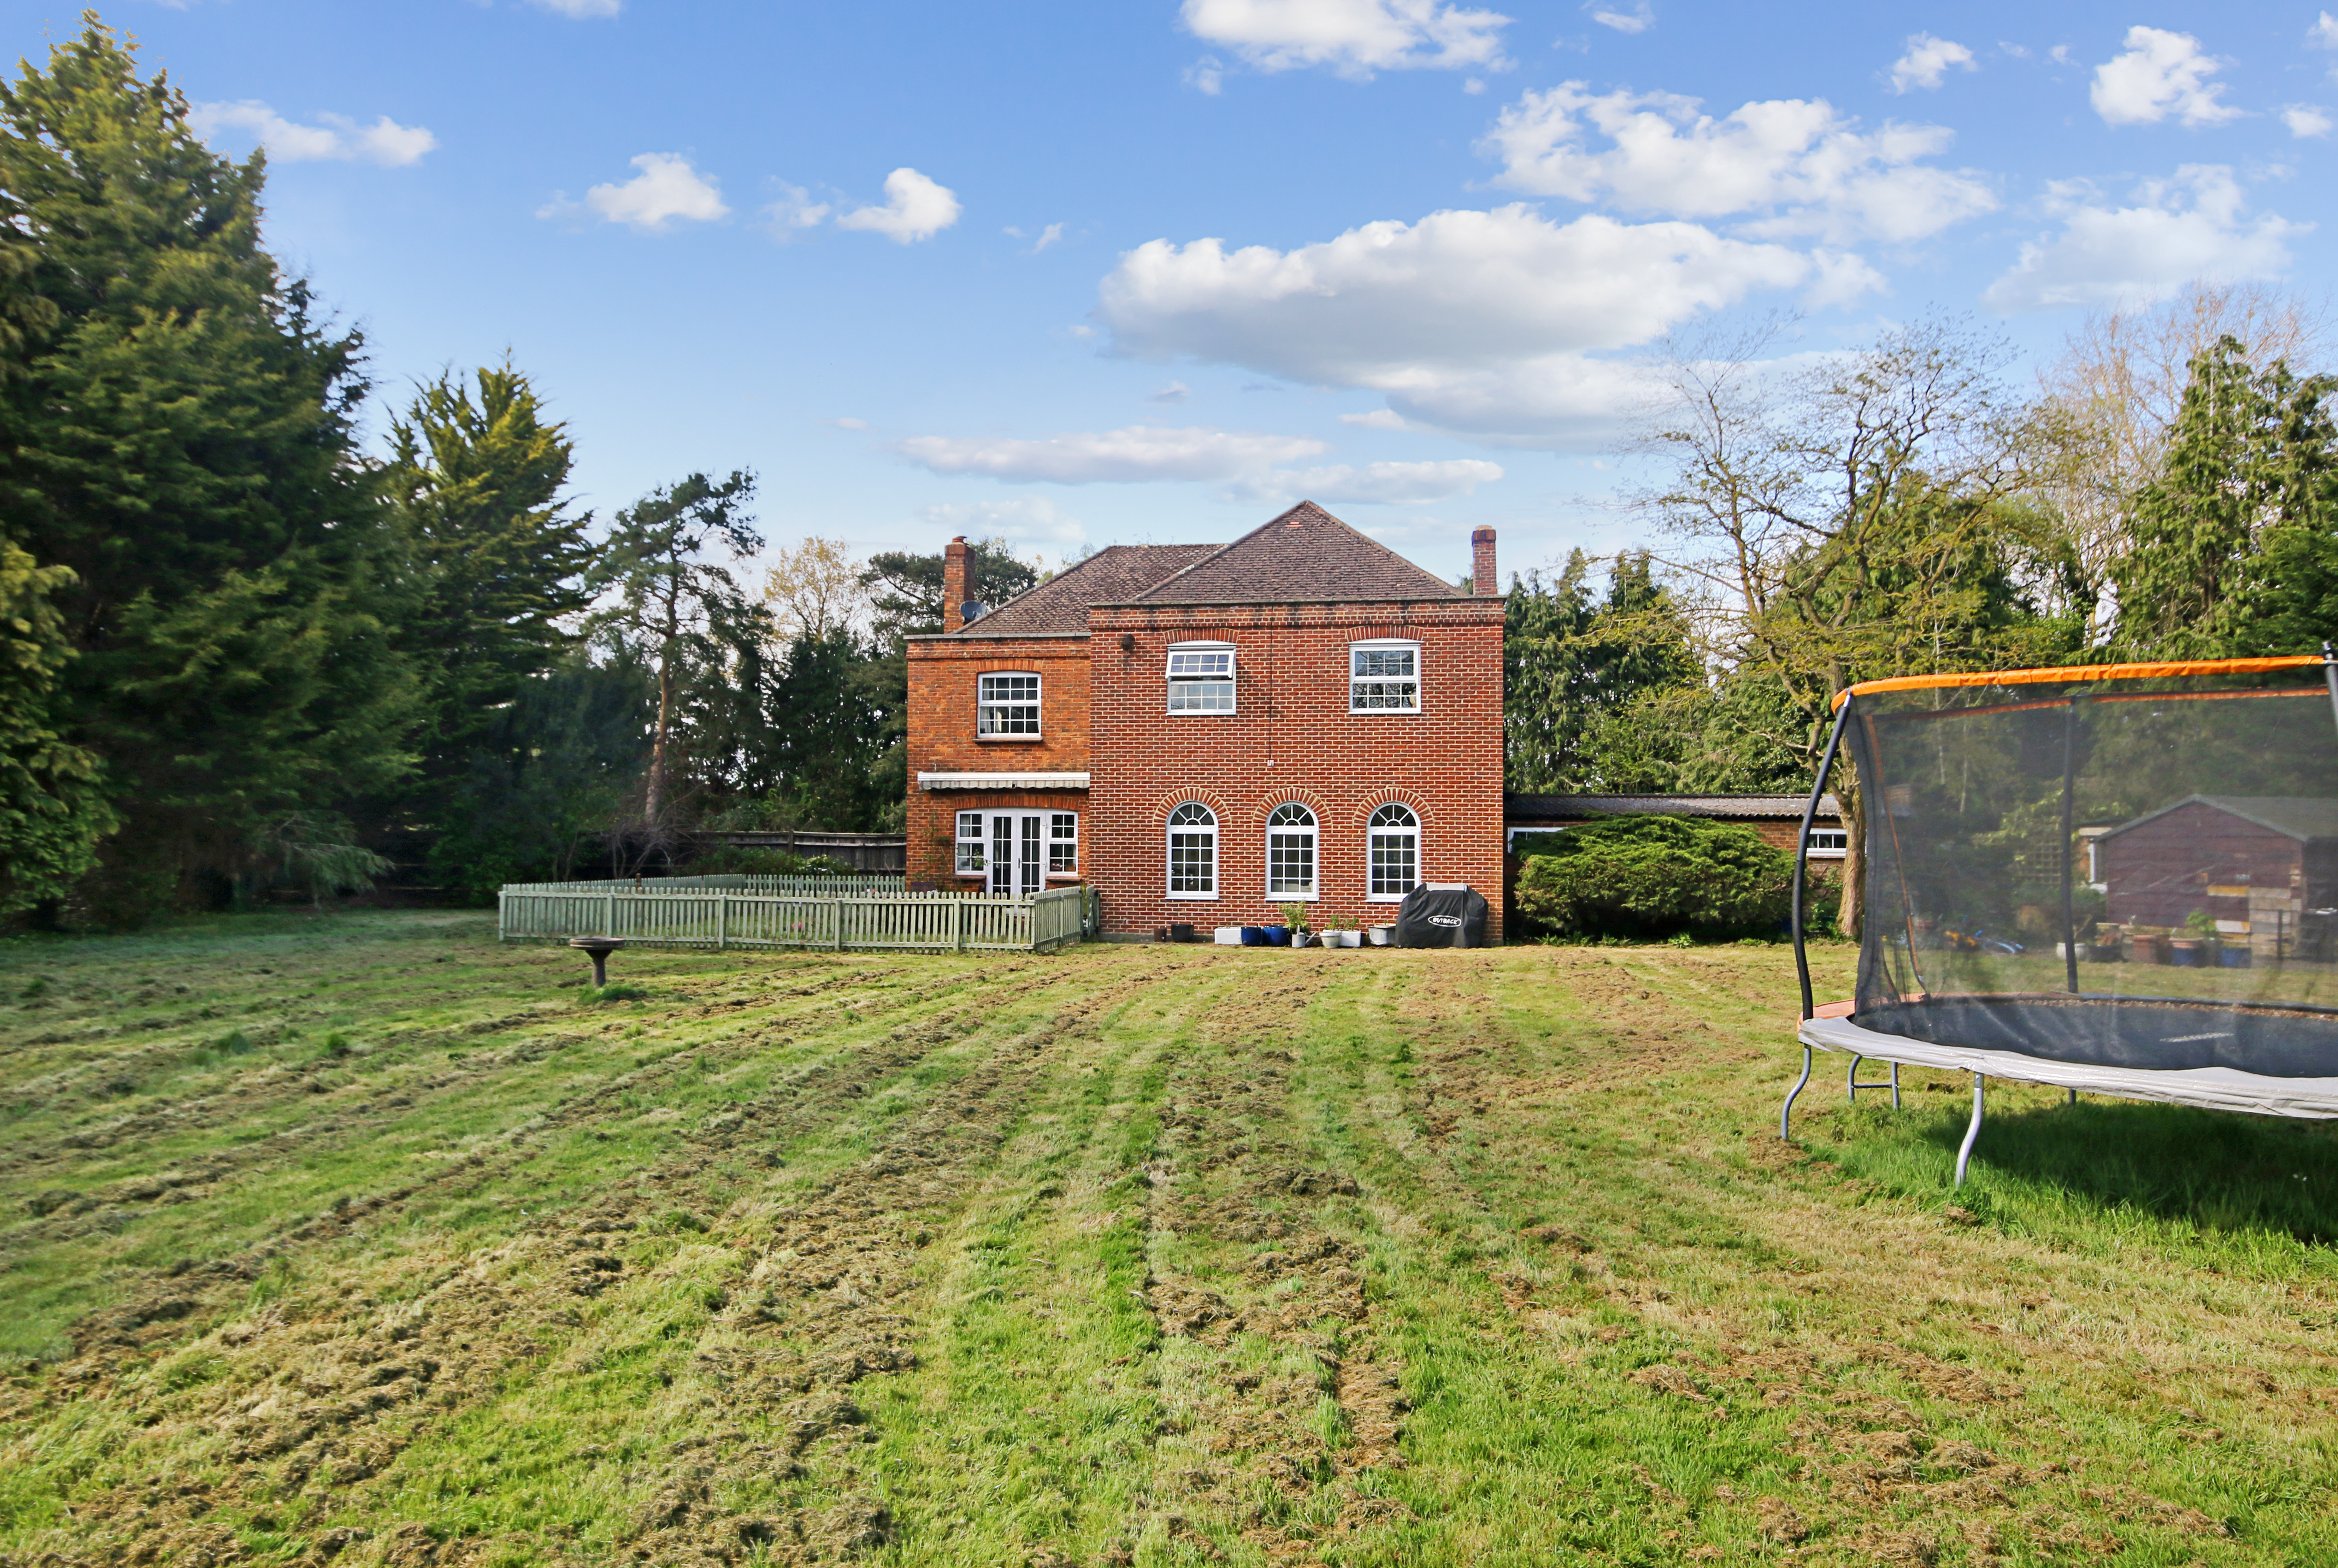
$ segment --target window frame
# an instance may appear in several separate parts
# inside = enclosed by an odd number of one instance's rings
[[[1044,676],[1038,671],[1020,670],[983,671],[977,674],[976,740],[981,742],[1036,742],[1044,740]],[[1018,699],[1011,702],[985,701],[985,688],[989,681],[1007,679],[1031,681],[1033,692],[1027,702]],[[1029,708],[1033,727],[1029,731],[995,731],[988,728],[992,710],[1019,709]]]
[[[1164,712],[1170,716],[1210,718],[1233,715],[1239,711],[1239,655],[1235,644],[1214,640],[1171,643],[1164,652]],[[1218,683],[1219,676],[1178,675],[1176,666],[1180,655],[1223,654],[1227,662],[1222,680],[1227,691],[1225,707],[1179,707],[1174,697],[1180,688]]]
[[[1805,855],[1810,859],[1840,859],[1847,858],[1849,847],[1849,830],[1847,827],[1827,828],[1813,826],[1805,838]],[[1822,838],[1836,840],[1831,843],[1820,843]]]
[[[1076,877],[1079,874],[1079,813],[1050,810],[1047,814],[1048,819],[1046,841],[1046,875],[1049,877]],[[1070,849],[1069,865],[1058,865],[1057,847],[1067,845]],[[1068,836],[1063,830],[1066,824],[1070,825]]]
[[[1173,901],[1217,901],[1221,896],[1220,825],[1217,812],[1204,803],[1194,800],[1181,801],[1169,811],[1164,826],[1164,897]],[[1176,841],[1182,828],[1187,835],[1207,834],[1209,890],[1205,891],[1177,891],[1178,877]],[[1206,819],[1206,828],[1196,822],[1179,823],[1179,814],[1190,809],[1201,812]]]
[[[1355,715],[1417,715],[1424,710],[1423,673],[1423,647],[1418,641],[1400,639],[1370,639],[1349,643],[1349,713]],[[1409,652],[1412,656],[1411,681],[1413,701],[1410,707],[1358,706],[1357,691],[1361,679],[1356,669],[1360,653]]]
[[[1375,808],[1366,824],[1366,895],[1368,903],[1398,904],[1413,889],[1425,884],[1423,842],[1425,835],[1419,811],[1403,801],[1387,801]],[[1401,892],[1389,893],[1375,890],[1380,879],[1374,840],[1384,832],[1410,838],[1412,883]],[[1393,810],[1402,811],[1409,819],[1408,824],[1380,823],[1381,814]]]
[[[1304,801],[1284,800],[1270,809],[1264,828],[1264,863],[1266,898],[1270,903],[1318,901],[1321,893],[1321,834],[1320,818]],[[1303,834],[1308,878],[1304,892],[1276,889],[1276,839],[1278,836],[1292,836]],[[1279,823],[1274,819],[1283,812],[1295,810],[1304,815],[1304,824]]]
[[[986,812],[977,809],[956,812],[954,876],[987,879],[987,831]],[[967,830],[970,820],[973,828],[971,836]]]

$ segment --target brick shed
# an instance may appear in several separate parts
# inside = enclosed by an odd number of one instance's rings
[[[1494,590],[1494,533],[1475,531],[1473,586],[1457,587],[1420,568],[1308,502],[1227,545],[1120,546],[1102,551],[1008,603],[962,623],[964,544],[946,556],[946,632],[909,640],[909,876],[914,885],[1026,892],[1084,880],[1099,887],[1108,932],[1264,923],[1286,902],[1308,906],[1310,923],[1385,924],[1409,888],[1423,881],[1472,884],[1498,906],[1503,850],[1503,601]]]

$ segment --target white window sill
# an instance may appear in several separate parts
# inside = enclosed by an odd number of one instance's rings
[[[1046,740],[1044,734],[977,734],[976,738],[978,743],[997,743],[1038,742]]]
[[[1171,892],[1164,895],[1165,898],[1172,901],[1180,901],[1213,902],[1219,900],[1220,895],[1213,893],[1184,893]]]
[[[1368,894],[1366,902],[1376,904],[1400,904],[1408,894]]]
[[[1381,716],[1397,717],[1418,716],[1423,710],[1417,706],[1412,708],[1361,708],[1351,707],[1348,711],[1352,716]]]
[[[1269,903],[1296,902],[1308,903],[1319,901],[1321,895],[1317,892],[1296,893],[1291,892],[1270,892],[1265,896]]]
[[[1164,710],[1164,716],[1174,719],[1206,719],[1238,717],[1238,710],[1233,709],[1213,710],[1168,709]]]
[[[1847,849],[1808,849],[1806,853],[1806,858],[1812,860],[1841,860],[1847,858]]]

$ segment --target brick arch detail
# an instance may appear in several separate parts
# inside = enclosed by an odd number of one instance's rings
[[[1381,806],[1393,802],[1400,802],[1411,808],[1424,831],[1429,828],[1431,818],[1425,801],[1418,792],[1402,787],[1387,787],[1366,795],[1351,818],[1351,826],[1360,830],[1367,827],[1372,813]]]
[[[1251,814],[1252,825],[1262,828],[1270,813],[1278,806],[1287,803],[1298,803],[1305,806],[1315,815],[1319,825],[1328,825],[1333,818],[1333,813],[1318,792],[1303,789],[1290,789],[1267,793],[1257,804]]]
[[[1223,796],[1213,789],[1194,789],[1164,792],[1157,798],[1151,814],[1153,824],[1165,829],[1168,814],[1179,805],[1193,802],[1207,806],[1215,816],[1221,831],[1226,828],[1231,813]]]

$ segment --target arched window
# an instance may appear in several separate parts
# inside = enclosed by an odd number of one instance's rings
[[[1190,802],[1176,807],[1169,815],[1167,836],[1168,898],[1215,899],[1216,896],[1217,837],[1215,815],[1204,805]]]
[[[1405,805],[1391,802],[1376,809],[1369,820],[1368,834],[1370,877],[1368,897],[1374,901],[1399,901],[1420,882],[1420,826],[1416,814]]]
[[[1291,801],[1275,807],[1267,818],[1267,891],[1270,897],[1312,899],[1317,894],[1317,820],[1306,806]]]

